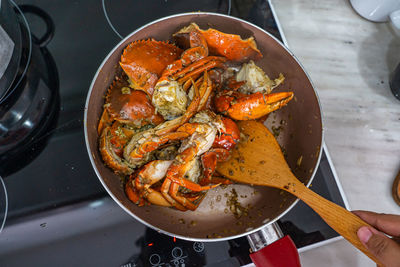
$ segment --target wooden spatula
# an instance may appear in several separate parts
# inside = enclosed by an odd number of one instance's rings
[[[274,187],[287,191],[299,198],[312,208],[329,225],[352,244],[373,260],[378,264],[380,263],[363,245],[359,240],[356,233],[361,226],[370,226],[352,213],[313,192],[297,179],[291,171],[282,153],[279,145],[274,137],[264,125],[255,121],[242,121],[238,123],[242,133],[248,136],[247,141],[240,142],[228,161],[218,164],[217,171],[223,175],[237,182],[254,185],[258,185]],[[237,157],[241,159],[239,163]]]

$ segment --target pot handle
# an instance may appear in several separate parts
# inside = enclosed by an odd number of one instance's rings
[[[289,235],[284,236],[280,228],[277,223],[272,223],[257,232],[247,236],[252,252],[250,256],[254,264],[258,267],[279,267],[283,266],[288,267],[300,267],[300,261],[297,249]]]
[[[54,23],[50,16],[43,10],[40,8],[36,6],[30,5],[19,5],[20,8],[23,13],[30,13],[35,15],[40,18],[45,22],[46,26],[46,31],[42,37],[34,41],[40,46],[38,47],[45,47],[52,39],[54,35],[55,29]]]

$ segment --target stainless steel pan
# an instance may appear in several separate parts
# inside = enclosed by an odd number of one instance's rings
[[[239,34],[244,38],[254,36],[258,46],[264,57],[256,63],[271,77],[276,77],[282,72],[286,78],[285,83],[275,90],[294,91],[295,99],[282,109],[272,114],[266,122],[268,128],[282,126],[278,139],[287,156],[287,160],[295,175],[307,186],[311,183],[317,168],[320,158],[323,137],[321,111],[319,101],[310,79],[298,61],[289,50],[271,35],[260,28],[243,20],[220,14],[196,12],[175,15],[160,19],[146,25],[132,33],[119,43],[106,57],[95,75],[88,93],[85,110],[85,137],[90,159],[100,181],[113,199],[130,215],[144,224],[163,233],[183,239],[195,241],[214,241],[231,239],[251,234],[276,221],[290,210],[297,202],[296,198],[279,190],[235,184],[227,187],[210,190],[205,199],[197,210],[184,212],[169,208],[154,206],[139,207],[133,203],[126,197],[119,178],[108,168],[103,163],[98,148],[97,126],[103,107],[105,93],[115,75],[120,69],[118,62],[123,49],[131,42],[139,39],[154,38],[158,40],[169,40],[172,34],[193,21],[204,29],[211,27],[227,33]],[[243,216],[239,219],[235,218],[226,205],[226,194],[230,195],[233,188],[237,191],[242,206],[251,205],[247,216]],[[300,166],[296,166],[299,158],[302,158]]]

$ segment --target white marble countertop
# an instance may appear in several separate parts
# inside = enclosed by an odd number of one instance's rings
[[[396,205],[391,196],[391,184],[400,168],[400,101],[396,100],[390,91],[389,84],[389,75],[400,61],[400,38],[395,37],[386,23],[376,23],[370,22],[357,15],[347,0],[331,1],[305,0],[276,0],[272,1],[290,48],[304,66],[314,83],[321,101],[324,118],[325,140],[340,180],[352,209],[363,209],[386,213],[400,214],[400,207]],[[301,254],[302,266],[336,266],[367,267],[376,265],[346,241],[342,240]]]

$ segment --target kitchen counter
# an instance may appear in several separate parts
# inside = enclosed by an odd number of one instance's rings
[[[289,0],[282,1],[274,0],[273,4],[290,48],[303,65],[314,83],[321,101],[324,119],[325,140],[338,175],[352,209],[362,209],[385,213],[400,214],[400,207],[396,205],[391,196],[391,184],[400,168],[400,102],[392,94],[389,87],[389,75],[400,61],[400,39],[393,35],[388,24],[369,22],[358,15],[347,0],[333,1],[325,1],[309,0],[305,1]],[[347,241],[343,240],[301,254],[302,266],[353,266],[376,266],[372,261],[350,245]]]
[[[393,97],[389,89],[388,76],[400,59],[400,39],[395,39],[386,24],[378,24],[366,21],[354,12],[347,0],[332,1],[300,0],[272,0],[289,46],[311,76],[320,97],[324,118],[325,141],[351,207],[389,213],[400,213],[400,209],[391,198],[391,184],[400,167],[400,102]],[[18,266],[37,263],[57,264],[61,266],[81,265],[88,266],[117,266],[133,255],[134,240],[145,232],[144,226],[137,227],[132,218],[121,209],[109,198],[84,201],[74,206],[62,206],[32,217],[28,220],[8,221],[0,240],[0,266]],[[89,9],[85,9],[85,1],[74,1],[73,7],[65,0],[64,6],[42,3],[58,23],[57,34],[50,45],[56,59],[70,64],[62,65],[62,93],[64,98],[61,124],[69,126],[60,128],[53,145],[63,143],[70,144],[69,139],[79,135],[81,120],[75,120],[76,124],[70,123],[76,111],[80,114],[86,92],[83,88],[87,88],[94,72],[104,55],[87,49],[85,42],[93,42],[92,36],[98,36],[98,32],[109,33],[115,38],[102,38],[105,42],[98,45],[102,49],[110,50],[117,38],[106,23],[100,2]],[[85,188],[80,182],[81,177],[100,186],[90,166],[84,149],[82,154],[77,154],[75,146],[83,148],[84,139],[78,139],[67,153],[56,154],[62,158],[45,164],[56,166],[63,179],[56,174],[46,176],[47,180],[40,177],[40,173],[50,172],[39,163],[31,166],[45,186],[34,187],[35,195],[59,193],[64,196]],[[300,254],[304,267],[361,266],[371,267],[376,265],[346,242],[342,240]],[[85,48],[75,55],[68,49],[79,47],[77,42],[65,49],[54,51],[56,47],[65,43],[63,36],[74,38]],[[83,26],[68,28],[65,21],[79,22],[87,10],[91,11],[91,22]],[[82,55],[87,53],[89,60],[82,63],[85,70],[69,68],[71,62]],[[38,4],[38,1],[21,0],[17,2]],[[53,176],[58,179],[59,184],[53,183]],[[35,177],[22,175],[34,181]],[[63,151],[61,146],[54,151]],[[83,160],[74,155],[83,155]],[[15,192],[11,199],[17,199]],[[66,54],[71,54],[65,62]],[[92,189],[88,181],[85,185]],[[103,255],[98,258],[91,255]],[[80,38],[82,33],[86,38]]]

